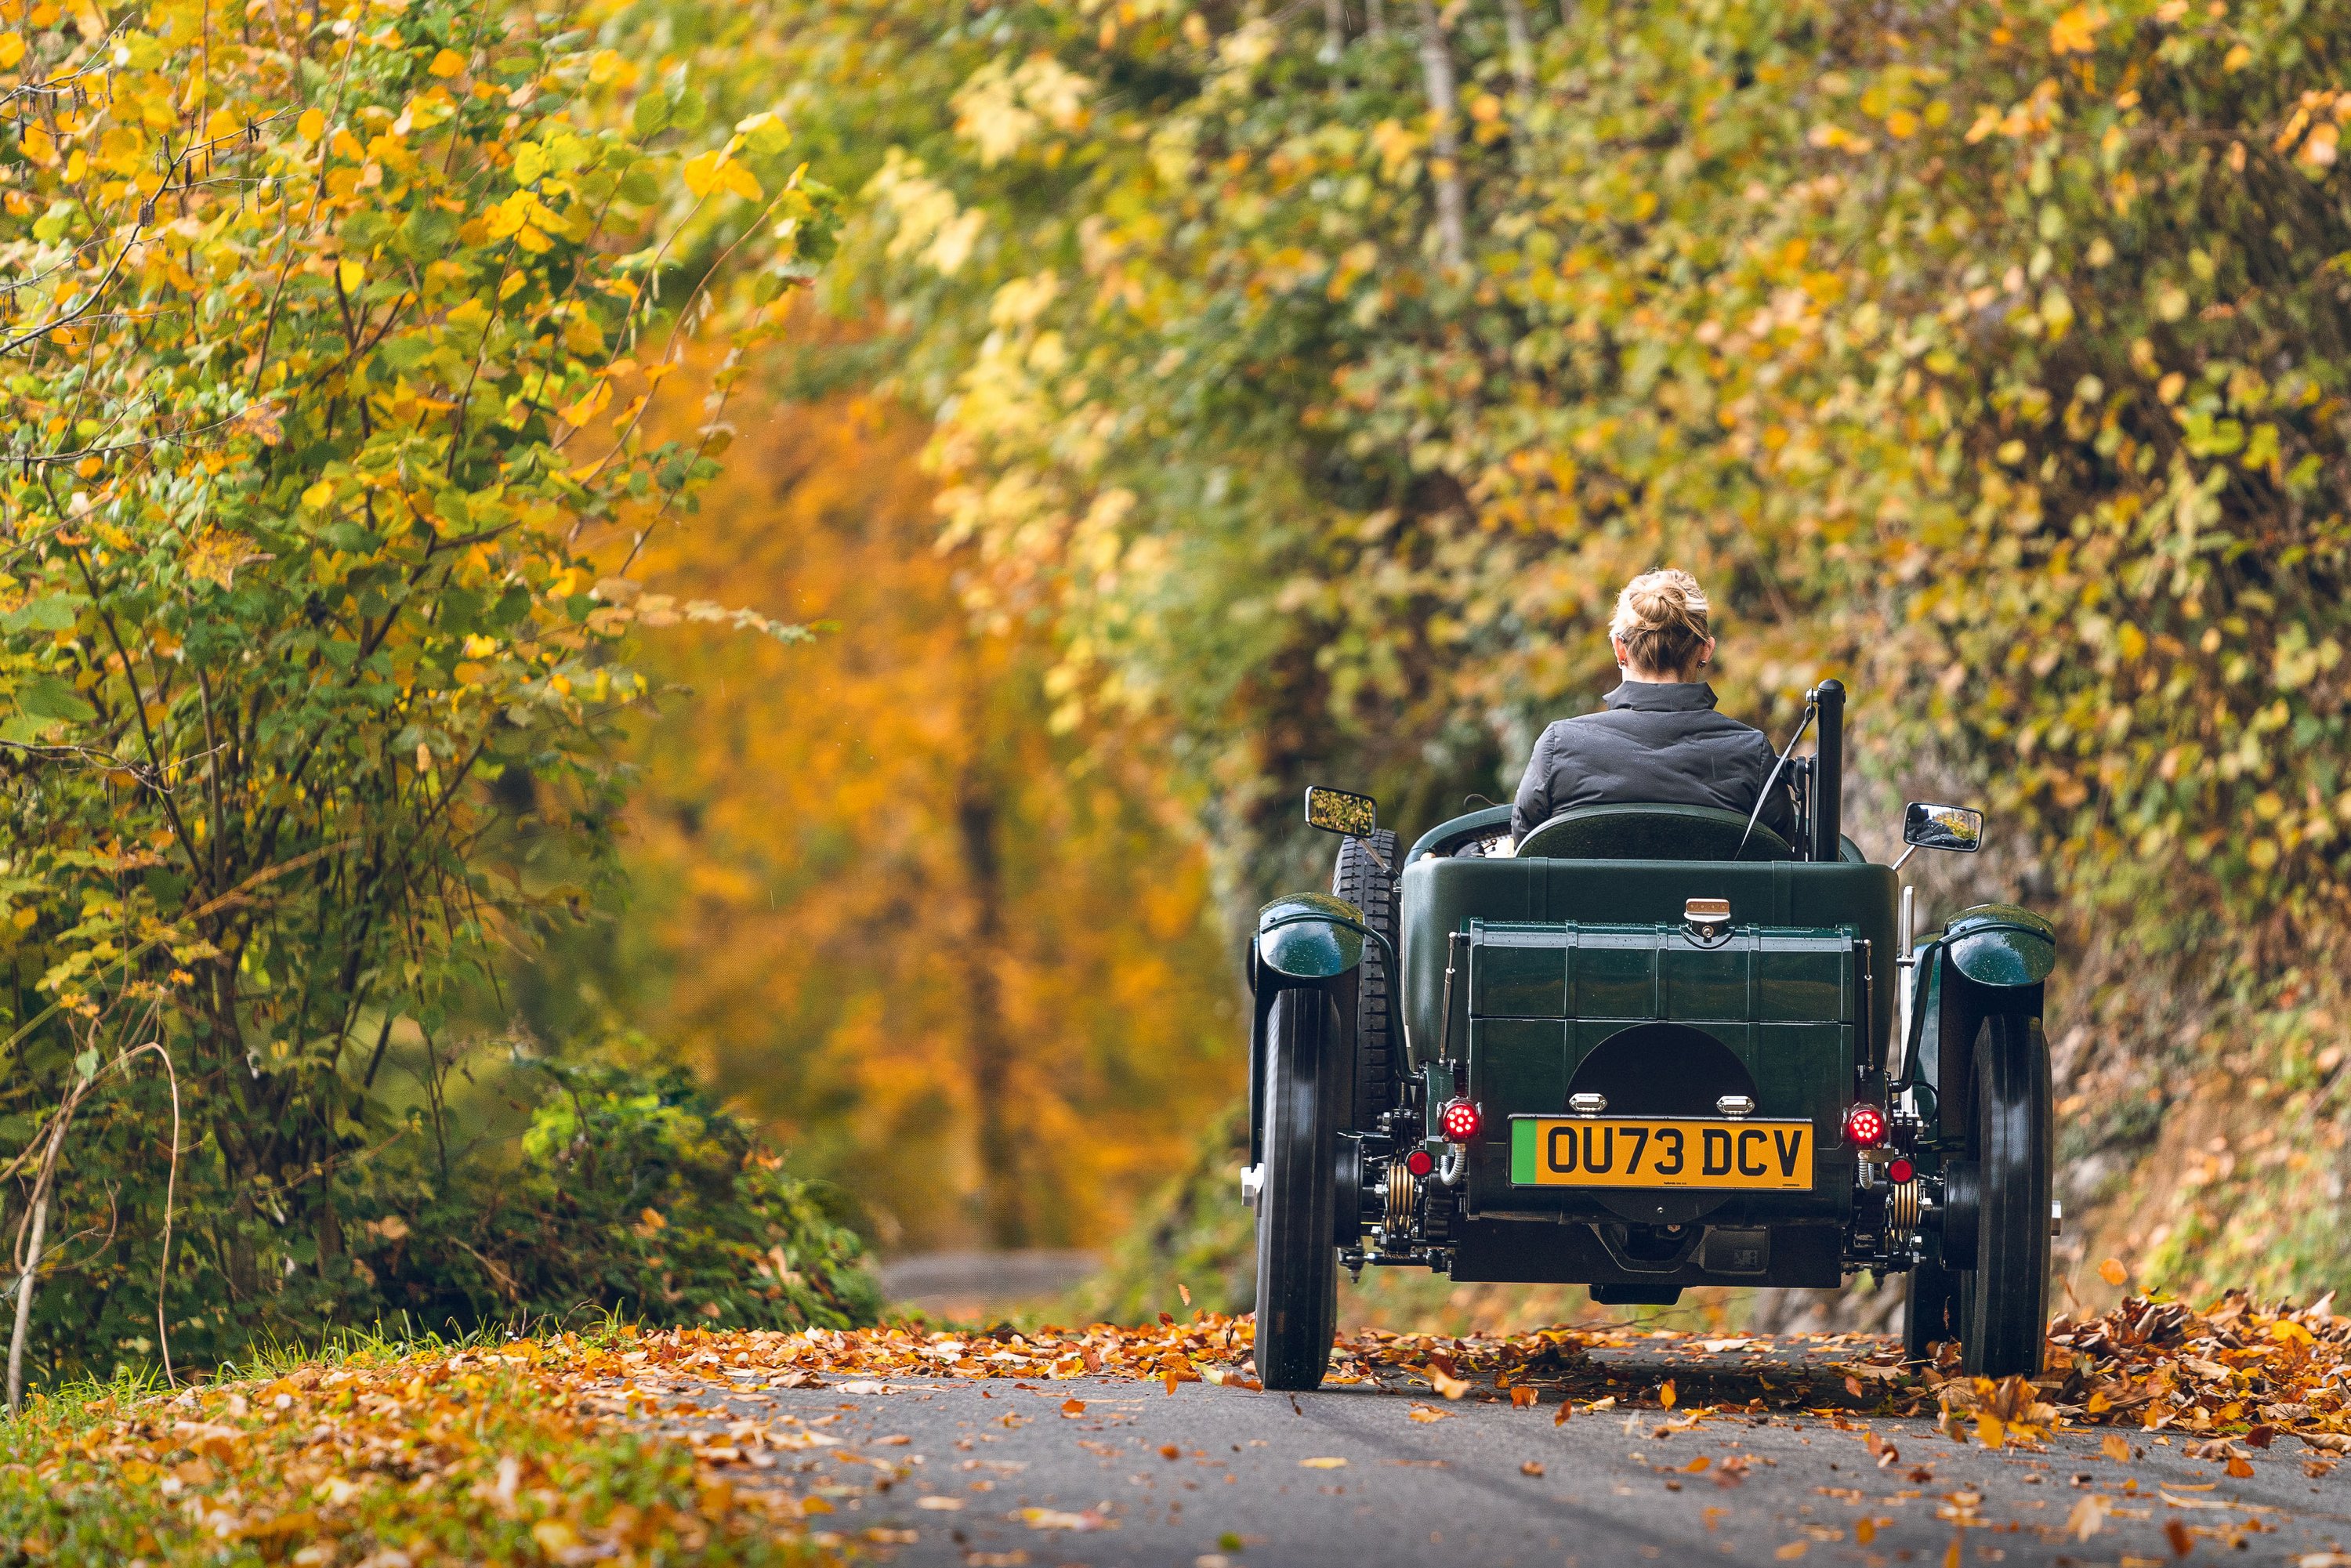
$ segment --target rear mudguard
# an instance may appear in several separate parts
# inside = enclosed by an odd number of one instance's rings
[[[1358,981],[1365,929],[1358,908],[1329,894],[1299,894],[1277,899],[1262,907],[1247,955],[1247,977],[1253,998],[1249,1057],[1249,1165],[1254,1167],[1262,1157],[1264,1080],[1269,1018],[1275,1001],[1284,990],[1306,990],[1328,996],[1337,1007],[1341,1020],[1343,1104],[1353,1106]]]
[[[1905,1083],[1928,1090],[1918,1108],[1925,1121],[1922,1142],[1929,1148],[1950,1149],[1962,1146],[1966,1130],[1962,1104],[1972,1079],[1974,1042],[1984,1018],[2001,1014],[2035,1018],[2043,1013],[2044,982],[2055,966],[2056,948],[2053,926],[2043,917],[2015,905],[1988,904],[1967,909],[1949,921],[1941,936],[1920,950],[1913,982],[1916,987],[1910,1036],[1905,1053]]]

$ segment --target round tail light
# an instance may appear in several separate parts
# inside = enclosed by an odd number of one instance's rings
[[[1414,1149],[1406,1156],[1405,1162],[1405,1169],[1416,1177],[1426,1176],[1435,1167],[1435,1158],[1425,1149]]]
[[[1456,1099],[1447,1103],[1439,1113],[1439,1124],[1443,1135],[1447,1141],[1458,1144],[1466,1144],[1477,1137],[1482,1126],[1482,1115],[1478,1106],[1466,1099]]]
[[[1844,1116],[1844,1129],[1848,1140],[1857,1147],[1876,1148],[1886,1141],[1889,1125],[1885,1111],[1875,1104],[1862,1103],[1852,1105]]]
[[[1911,1160],[1898,1156],[1887,1164],[1886,1172],[1889,1181],[1897,1186],[1908,1184],[1916,1176],[1916,1167]]]

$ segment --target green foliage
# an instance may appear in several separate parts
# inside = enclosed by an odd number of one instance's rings
[[[549,1087],[520,1138],[517,1163],[483,1160],[440,1197],[396,1207],[366,1221],[360,1254],[374,1275],[384,1312],[418,1323],[549,1320],[575,1324],[585,1312],[726,1328],[849,1327],[875,1321],[882,1304],[855,1235],[825,1211],[810,1186],[783,1173],[781,1158],[760,1148],[751,1129],[676,1068],[647,1075],[615,1068],[547,1064],[537,1071]],[[412,1192],[434,1194],[430,1172],[419,1171]]]

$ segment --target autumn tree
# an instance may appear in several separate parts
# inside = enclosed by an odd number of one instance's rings
[[[715,426],[653,443],[638,427],[644,396],[675,356],[681,310],[741,340],[771,329],[826,215],[772,114],[712,129],[690,81],[657,81],[590,34],[595,15],[413,2],[291,7],[177,0],[117,9],[0,0],[0,340],[10,395],[0,410],[0,752],[9,844],[0,878],[10,976],[0,1071],[0,1150],[15,1177],[18,1323],[39,1282],[34,1339],[67,1367],[153,1353],[160,1325],[184,1358],[217,1355],[256,1331],[307,1334],[336,1311],[370,1311],[368,1249],[410,1228],[397,1209],[451,1179],[449,1156],[411,1168],[415,1095],[386,1073],[387,1052],[413,1048],[429,1100],[448,1070],[447,998],[577,891],[532,875],[533,844],[599,865],[618,800],[605,742],[645,682],[613,655],[632,612],[585,541],[690,506],[724,437]],[[789,638],[798,629],[709,607],[697,612]],[[164,1259],[166,1181],[175,1184],[177,1255]],[[172,1072],[121,1052],[152,1041]]]

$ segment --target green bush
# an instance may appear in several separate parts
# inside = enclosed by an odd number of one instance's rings
[[[783,1172],[781,1157],[762,1149],[751,1126],[721,1107],[683,1071],[548,1065],[541,1070],[549,1090],[520,1137],[517,1163],[480,1162],[445,1197],[390,1206],[362,1227],[371,1247],[360,1256],[387,1309],[434,1328],[519,1316],[575,1323],[584,1312],[731,1327],[844,1327],[872,1321],[882,1303],[854,1233],[824,1209],[813,1186]]]
[[[749,1123],[725,1109],[681,1068],[486,1060],[459,1063],[450,1078],[472,1077],[478,1103],[450,1106],[436,1096],[363,1157],[325,1172],[315,1205],[335,1220],[283,1239],[293,1265],[266,1294],[244,1296],[182,1225],[170,1286],[170,1350],[179,1370],[246,1358],[258,1344],[314,1343],[353,1327],[458,1335],[503,1324],[577,1328],[604,1314],[654,1323],[790,1329],[872,1322],[882,1304],[857,1235],[821,1187],[789,1175]],[[105,1216],[63,1206],[65,1242],[50,1250],[28,1340],[28,1384],[98,1376],[156,1363],[156,1237],[102,1231]],[[82,1115],[68,1152],[94,1169],[144,1174],[157,1152],[129,1141],[148,1117],[169,1115],[138,1085]],[[254,1210],[266,1226],[279,1213],[265,1202]],[[484,1103],[509,1118],[494,1124]]]

